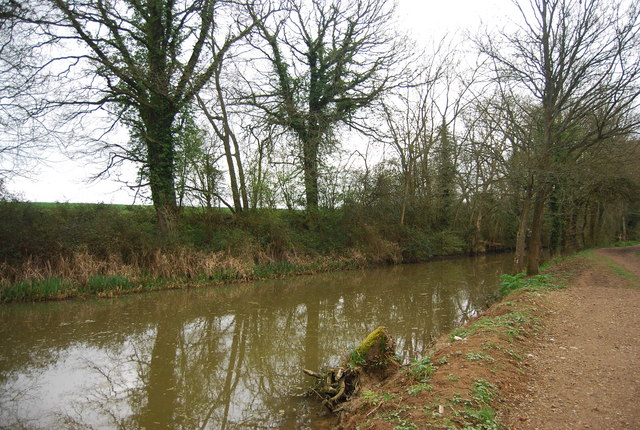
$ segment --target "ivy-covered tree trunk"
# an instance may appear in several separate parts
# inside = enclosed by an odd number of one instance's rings
[[[251,103],[263,111],[268,121],[290,132],[299,144],[300,166],[303,174],[307,210],[315,212],[319,204],[319,167],[331,141],[331,132],[341,123],[350,126],[361,126],[354,114],[362,108],[369,106],[397,82],[398,78],[392,72],[400,57],[400,48],[395,44],[389,26],[389,14],[393,8],[387,0],[358,0],[334,1],[292,2],[285,8],[256,23],[262,39],[253,41],[271,67],[271,75],[264,81],[260,92],[254,90],[248,97]],[[265,75],[261,69],[258,74]]]
[[[143,119],[146,128],[144,138],[147,150],[149,186],[151,190],[152,199],[157,215],[159,229],[166,234],[173,230],[177,213],[176,191],[174,179],[175,167],[175,149],[172,130],[175,114],[169,111],[161,112],[151,111],[144,114]]]
[[[306,203],[307,210],[312,211],[318,208],[318,148],[318,143],[314,139],[310,139],[303,143],[303,161],[304,179]]]

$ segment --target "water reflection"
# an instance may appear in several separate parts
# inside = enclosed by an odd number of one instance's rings
[[[318,415],[323,409],[313,401],[296,396],[310,383],[300,370],[338,363],[342,356],[377,325],[386,325],[397,341],[400,354],[407,360],[422,354],[432,338],[483,308],[487,296],[495,289],[499,274],[509,269],[510,256],[485,256],[477,258],[441,261],[427,264],[385,268],[207,289],[156,293],[112,300],[3,306],[0,310],[0,428],[154,428],[219,429],[318,428]]]

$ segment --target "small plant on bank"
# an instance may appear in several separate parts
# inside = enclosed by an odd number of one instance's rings
[[[375,406],[381,403],[385,402],[389,402],[393,400],[393,396],[388,393],[378,393],[374,391],[370,390],[364,390],[362,393],[362,399],[371,404]]]
[[[358,351],[357,350],[353,350],[349,357],[349,359],[347,365],[348,367],[353,368],[365,365],[366,363],[366,359],[364,355]]]
[[[416,395],[424,391],[430,392],[433,391],[433,387],[428,384],[424,383],[420,383],[422,384],[413,385],[408,388],[408,393],[411,395]]]
[[[488,404],[498,395],[498,391],[496,386],[483,379],[479,378],[474,380],[475,382],[472,391],[473,399],[479,402],[479,403]]]
[[[430,376],[437,370],[437,367],[432,364],[429,357],[425,357],[419,360],[416,360],[412,363],[409,374],[418,380],[418,381],[423,382],[427,382],[430,380]]]
[[[478,361],[482,360],[486,361],[491,362],[495,361],[492,357],[486,354],[484,354],[480,352],[468,352],[465,357],[467,360],[474,361]]]

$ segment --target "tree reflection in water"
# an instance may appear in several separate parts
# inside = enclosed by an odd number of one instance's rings
[[[406,360],[422,355],[432,338],[474,314],[485,305],[486,296],[495,290],[500,274],[510,266],[509,255],[442,261],[420,265],[394,267],[206,289],[157,293],[105,301],[10,306],[0,310],[1,334],[5,339],[0,350],[0,423],[9,427],[44,428],[173,428],[196,429],[311,428],[323,408],[314,401],[297,396],[310,384],[300,370],[334,364],[377,325],[386,325],[396,339],[400,355]]]

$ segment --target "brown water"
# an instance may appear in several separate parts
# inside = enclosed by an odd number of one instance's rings
[[[312,381],[300,371],[335,364],[375,327],[385,325],[398,343],[398,353],[406,360],[421,356],[433,337],[455,326],[485,306],[487,296],[495,292],[500,274],[509,270],[511,255],[491,255],[369,270],[326,274],[292,279],[192,290],[162,292],[104,300],[0,306],[0,428],[159,428],[208,429],[321,428],[326,422],[321,404],[301,395]]]

